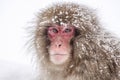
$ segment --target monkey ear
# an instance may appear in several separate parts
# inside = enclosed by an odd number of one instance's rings
[[[79,29],[75,28],[75,37],[79,35],[81,35],[80,31],[81,32]]]

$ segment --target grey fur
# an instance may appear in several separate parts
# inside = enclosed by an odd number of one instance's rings
[[[40,72],[41,72],[40,76],[40,80],[120,80],[120,40],[116,38],[104,29],[102,27],[98,20],[97,16],[96,16],[94,11],[85,6],[73,3],[59,3],[51,6],[46,9],[41,10],[38,14],[36,24],[35,30],[34,43],[36,51],[37,59],[38,57],[38,62],[40,65]],[[69,63],[59,66],[52,64],[49,60],[49,55],[47,50],[49,47],[49,41],[47,37],[46,32],[47,26],[51,25],[52,24],[56,24],[63,25],[70,24],[76,27],[79,31],[79,35],[78,35],[74,38],[73,45],[73,56],[70,61]]]

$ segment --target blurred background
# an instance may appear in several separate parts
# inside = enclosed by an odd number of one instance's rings
[[[35,64],[33,54],[28,52],[26,47],[25,46],[26,41],[27,43],[28,37],[27,27],[30,26],[29,22],[31,22],[34,18],[36,14],[41,8],[45,8],[53,3],[57,2],[61,2],[64,1],[68,2],[69,0],[0,0],[0,80],[36,80],[37,72]],[[86,5],[96,10],[100,19],[102,22],[103,26],[120,38],[120,0],[70,0],[70,3],[71,2],[75,2]]]

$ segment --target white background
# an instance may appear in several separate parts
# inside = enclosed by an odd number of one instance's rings
[[[94,9],[96,9],[99,16],[102,22],[102,23],[107,29],[116,34],[116,36],[120,37],[120,0],[0,0],[0,80],[33,80],[36,75],[34,67],[34,63],[32,57],[34,55],[29,54],[26,50],[25,44],[27,40],[28,36],[27,37],[28,33],[26,27],[28,27],[29,23],[35,16],[35,15],[39,10],[40,9],[50,5],[54,2],[71,1],[79,3],[84,4],[93,8]]]

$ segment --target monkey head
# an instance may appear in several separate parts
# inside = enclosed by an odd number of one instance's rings
[[[74,51],[77,41],[76,42],[77,36],[80,36],[80,34],[87,34],[87,29],[92,29],[93,25],[88,28],[84,28],[87,27],[83,25],[85,25],[95,23],[96,19],[96,17],[92,17],[91,15],[93,15],[91,12],[89,16],[89,10],[88,12],[87,7],[85,8],[82,7],[82,5],[80,9],[79,6],[80,5],[72,4],[67,4],[69,5],[63,4],[58,4],[60,5],[55,5],[38,13],[37,20],[37,27],[35,32],[36,32],[35,38],[34,42],[35,41],[36,48],[39,54],[37,54],[45,57],[47,58],[44,58],[43,62],[47,60],[47,62],[57,65],[61,65],[71,61],[74,57]],[[84,12],[81,12],[81,10],[84,10]],[[90,18],[86,18],[86,16],[88,17]],[[88,22],[83,22],[86,21]],[[91,19],[92,18],[94,19]]]
[[[79,54],[75,54],[79,52],[79,53],[83,53],[82,50],[80,52],[81,47],[80,43],[81,43],[86,40],[83,39],[87,36],[88,38],[90,34],[91,37],[91,33],[93,36],[93,33],[97,33],[99,29],[99,27],[97,23],[96,17],[92,11],[87,7],[83,6],[79,6],[78,4],[68,3],[70,4],[65,3],[63,4],[59,4],[51,6],[46,9],[42,10],[38,13],[37,19],[37,23],[35,32],[35,36],[34,40],[36,49],[38,52],[37,52],[40,59],[43,63],[47,62],[51,64],[60,65],[62,65],[72,61]],[[44,56],[44,58],[40,58],[43,56]],[[77,45],[78,43],[79,41],[79,45]],[[80,38],[82,39],[77,39]]]

